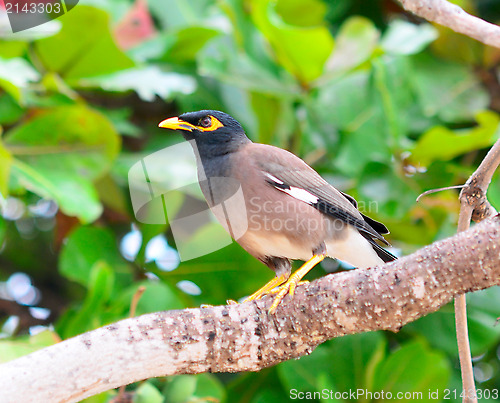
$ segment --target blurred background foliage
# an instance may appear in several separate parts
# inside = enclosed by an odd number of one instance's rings
[[[129,197],[128,170],[150,154],[181,141],[181,137],[156,128],[160,120],[189,110],[216,109],[228,112],[242,123],[251,139],[290,149],[315,167],[332,184],[356,197],[367,213],[388,225],[395,252],[403,255],[456,232],[458,205],[456,191],[440,192],[415,201],[424,190],[464,183],[499,135],[500,112],[499,51],[405,13],[396,2],[387,0],[159,0],[86,0],[58,20],[12,35],[4,9],[0,9],[0,246],[0,361],[5,361],[130,315],[130,302],[140,286],[146,287],[135,314],[226,302],[249,294],[274,275],[235,244],[210,254],[180,263],[168,223],[144,224],[136,219]],[[320,345],[311,355],[255,373],[187,376],[148,380],[128,387],[137,402],[270,402],[290,400],[290,391],[350,390],[423,392],[423,400],[429,400],[427,392],[439,390],[439,401],[448,387],[451,400],[460,401],[460,384],[452,305],[402,328],[399,333],[379,332],[343,337]],[[495,326],[500,304],[498,287],[468,295],[470,335],[477,385],[491,401],[500,386],[500,326]],[[459,0],[455,3],[492,22],[500,22],[499,2]],[[171,184],[182,171],[167,159],[151,173]],[[330,259],[310,274],[310,279],[343,268]],[[497,174],[488,193],[493,204],[500,208],[500,179]],[[209,228],[193,235],[193,249],[212,236]],[[118,393],[113,390],[87,400],[91,402],[107,402]],[[172,202],[180,208],[185,194]]]

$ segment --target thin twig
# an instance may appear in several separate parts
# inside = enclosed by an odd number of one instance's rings
[[[418,203],[422,197],[424,197],[430,194],[431,194],[443,191],[457,189],[461,189],[466,185],[457,185],[453,186],[450,186],[432,189],[426,191],[422,193],[417,197],[416,202]]]
[[[475,387],[473,370],[468,332],[466,298],[466,294],[458,295],[454,300],[455,320],[457,343],[462,378],[463,392],[463,401],[469,403],[473,403],[477,402]],[[462,204],[458,221],[457,232],[465,231],[470,226],[470,222],[473,210],[473,207],[468,204]]]
[[[498,140],[490,150],[477,169],[470,177],[460,193],[460,197],[461,207],[459,216],[457,232],[465,231],[469,228],[471,219],[478,221],[496,214],[496,210],[491,206],[486,197],[487,190],[493,175],[500,163],[500,140]],[[457,339],[461,370],[464,395],[463,401],[469,403],[477,402],[468,333],[466,303],[466,296],[463,294],[455,298],[455,315]]]

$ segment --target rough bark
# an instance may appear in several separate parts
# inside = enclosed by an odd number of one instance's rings
[[[293,298],[287,297],[274,315],[267,313],[273,297],[243,304],[161,312],[124,320],[81,335],[0,366],[0,402],[53,401],[76,401],[103,391],[146,378],[169,375],[208,372],[256,371],[283,361],[309,354],[317,345],[328,339],[348,334],[382,329],[396,331],[405,324],[436,310],[460,294],[500,284],[500,216],[495,216],[468,230],[424,248],[411,255],[377,268],[358,270],[330,275],[298,288]]]

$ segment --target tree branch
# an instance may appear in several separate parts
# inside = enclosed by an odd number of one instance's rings
[[[447,27],[457,32],[468,36],[488,45],[500,48],[500,27],[496,25],[489,23],[479,18],[466,13],[462,8],[445,0],[398,0],[405,9],[421,17]]]
[[[78,336],[0,366],[0,402],[50,401],[76,401],[103,391],[150,377],[208,372],[256,371],[283,361],[309,354],[317,345],[328,339],[348,334],[383,329],[397,331],[405,324],[438,309],[457,295],[500,284],[500,216],[495,216],[466,231],[426,247],[411,255],[377,268],[355,270],[326,276],[306,285],[298,287],[293,298],[287,297],[274,316],[267,313],[273,297],[243,304],[153,313],[115,323]]]
[[[500,163],[500,140],[497,140],[477,169],[470,177],[463,188],[460,194],[461,207],[459,216],[457,232],[465,231],[469,228],[471,219],[478,222],[488,217],[495,215],[496,211],[485,196],[493,175]],[[467,320],[466,299],[465,294],[455,297],[455,315],[457,339],[457,343],[459,354],[463,386],[463,390],[466,391],[463,401],[467,403],[473,403],[477,402],[475,390],[474,378],[468,334]]]
[[[458,230],[461,231],[468,228],[471,217],[474,221],[479,222],[484,219],[495,215],[496,211],[487,199],[486,194],[494,173],[500,164],[500,139],[495,143],[474,173],[468,180],[460,194],[461,207],[469,206],[473,211],[467,213],[469,218],[464,217],[464,223],[460,225]]]

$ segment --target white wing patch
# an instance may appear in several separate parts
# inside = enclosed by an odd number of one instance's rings
[[[288,189],[283,189],[279,188],[277,189],[285,193],[286,193],[296,199],[304,202],[310,204],[314,204],[318,202],[318,197],[305,190],[301,188],[289,186],[291,187]]]
[[[281,180],[270,174],[271,173],[264,172],[264,175],[272,181],[276,185],[275,188],[287,194],[296,199],[311,205],[318,203],[318,197],[314,195],[306,190],[298,187],[288,186]]]
[[[274,176],[266,172],[264,172],[264,175],[274,182],[278,184],[282,185],[285,183]]]

